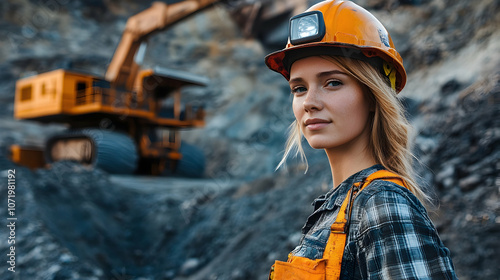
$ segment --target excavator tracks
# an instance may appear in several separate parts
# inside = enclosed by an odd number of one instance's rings
[[[138,160],[138,154],[136,146],[133,140],[127,135],[120,132],[97,129],[82,129],[80,130],[70,130],[53,136],[49,138],[46,145],[45,156],[47,162],[49,163],[57,161],[66,160],[76,161],[82,164],[96,167],[113,174],[133,174],[137,168]]]

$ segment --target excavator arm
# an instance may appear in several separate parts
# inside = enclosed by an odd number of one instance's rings
[[[172,4],[168,4],[161,2],[154,2],[151,7],[128,19],[123,35],[105,75],[106,80],[110,81],[116,88],[132,89],[136,77],[139,70],[139,66],[135,61],[135,57],[142,43],[146,40],[148,36],[154,33],[165,29],[175,23],[205,8],[220,0],[188,0]]]
[[[113,84],[117,88],[121,88],[127,90],[132,90],[139,70],[139,65],[135,62],[135,57],[140,49],[142,43],[152,34],[165,29],[172,25],[217,2],[222,2],[230,6],[234,6],[231,10],[232,17],[242,29],[243,34],[247,37],[258,36],[264,30],[269,31],[269,27],[277,25],[280,21],[287,21],[289,16],[305,9],[307,5],[307,0],[281,0],[277,1],[273,0],[186,0],[172,4],[168,4],[161,2],[154,2],[151,7],[129,18],[128,20],[120,42],[105,75],[105,79]],[[232,5],[227,3],[232,1]]]

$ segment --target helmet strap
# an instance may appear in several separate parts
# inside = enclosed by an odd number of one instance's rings
[[[396,90],[396,71],[393,65],[388,63],[384,61],[383,63],[383,67],[385,75],[389,78],[391,84],[391,88],[394,90]]]

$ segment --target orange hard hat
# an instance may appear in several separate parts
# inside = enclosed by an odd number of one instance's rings
[[[321,2],[313,6],[303,13],[293,17],[290,20],[288,43],[284,49],[267,55],[265,59],[266,65],[271,69],[281,74],[288,80],[290,79],[290,68],[293,62],[301,58],[316,55],[337,55],[367,61],[376,66],[388,77],[393,88],[399,93],[406,84],[406,72],[404,68],[402,58],[396,50],[390,35],[382,24],[369,11],[350,1],[330,0]]]

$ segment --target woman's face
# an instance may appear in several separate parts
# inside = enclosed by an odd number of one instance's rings
[[[347,148],[355,144],[363,149],[368,145],[370,104],[366,96],[367,89],[358,81],[341,70],[335,63],[317,56],[301,59],[293,63],[290,71],[291,75],[289,83],[293,96],[293,110],[297,121],[304,135],[311,147],[318,149]]]

